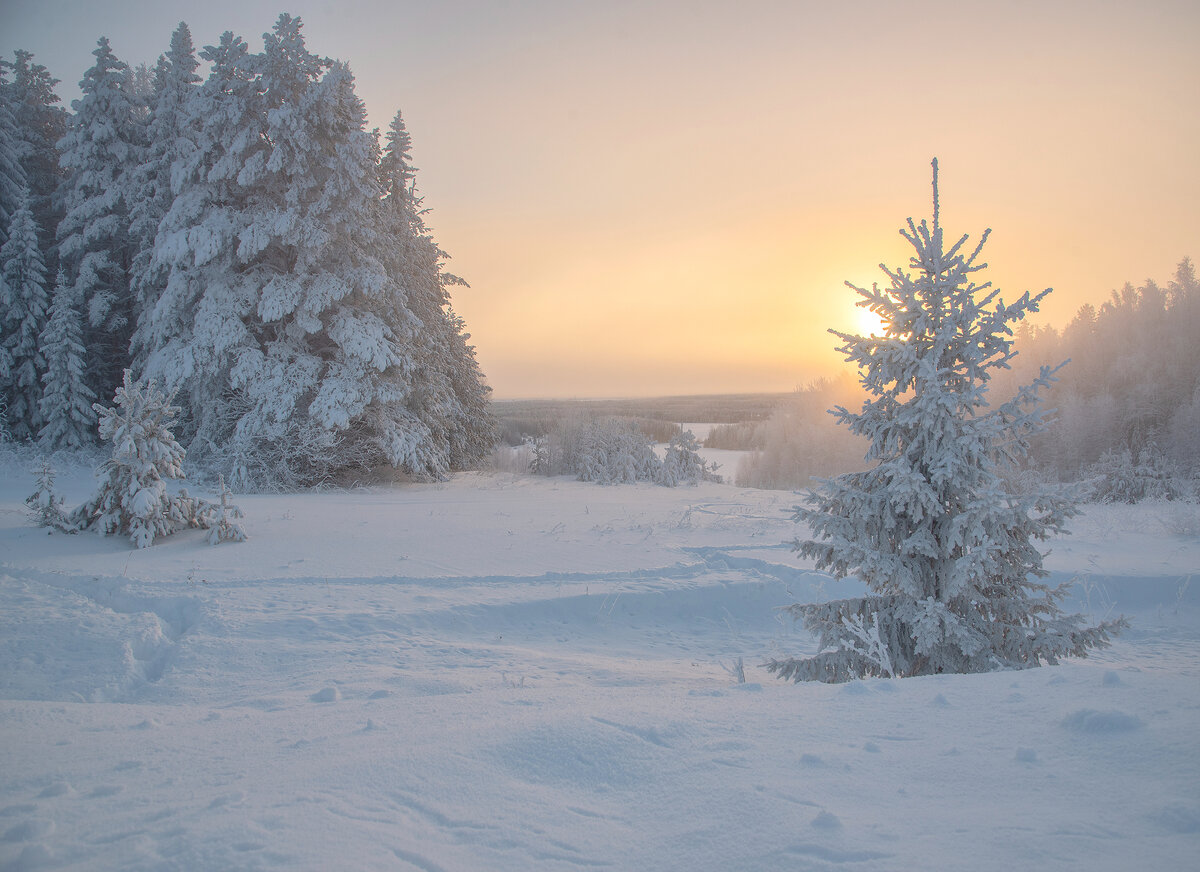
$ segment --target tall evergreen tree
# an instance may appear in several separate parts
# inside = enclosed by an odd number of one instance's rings
[[[43,422],[38,441],[48,450],[80,448],[95,441],[96,416],[93,407],[95,396],[87,386],[85,376],[85,352],[82,341],[82,321],[75,302],[75,292],[60,269],[52,299],[49,318],[41,336],[41,346],[46,362],[40,410]]]
[[[162,265],[154,262],[154,248],[159,225],[174,201],[172,174],[177,167],[182,178],[190,174],[191,166],[198,160],[196,134],[198,119],[189,113],[188,103],[194,96],[201,79],[196,73],[198,63],[187,24],[182,22],[172,35],[170,50],[159,58],[154,73],[146,138],[147,146],[143,160],[128,177],[129,230],[135,252],[130,267],[130,284],[136,321],[155,304],[164,279]],[[139,341],[134,342],[134,369],[140,369],[144,364]]]
[[[7,398],[9,432],[14,439],[25,440],[35,438],[41,426],[40,402],[45,361],[39,346],[39,337],[45,322],[49,299],[46,288],[46,270],[39,244],[36,224],[29,203],[28,189],[22,189],[9,229],[9,238],[0,249],[3,283],[0,289],[2,340],[8,372],[0,393]]]
[[[193,109],[201,114],[200,141],[207,164],[182,185],[160,229],[154,258],[167,269],[164,289],[137,340],[146,347],[146,372],[179,391],[189,415],[183,429],[196,459],[234,455],[240,468],[236,483],[249,471],[263,484],[292,485],[320,479],[341,465],[385,461],[376,423],[380,410],[400,401],[406,389],[402,345],[412,328],[390,309],[389,280],[379,256],[377,149],[347,67],[314,56],[305,46],[299,20],[284,15],[264,38],[264,53],[253,56],[231,34],[205,52],[214,69],[200,90]]]
[[[11,86],[7,79],[7,63],[0,59],[0,246],[8,239],[8,229],[23,192],[28,190],[27,178],[20,161],[25,145],[18,129],[16,118],[13,111]]]
[[[383,218],[389,245],[385,253],[389,272],[403,293],[402,301],[419,323],[414,340],[413,391],[399,425],[393,432],[397,453],[405,458],[404,467],[440,478],[450,470],[468,467],[489,454],[497,439],[496,426],[489,407],[490,388],[485,384],[462,320],[452,310],[448,288],[466,283],[442,268],[448,257],[433,239],[423,219],[422,202],[416,191],[415,172],[411,158],[411,137],[398,111],[389,127],[379,167],[384,191]]]
[[[243,40],[226,31],[217,46],[207,46],[200,55],[212,64],[210,74],[190,100],[181,106],[177,131],[193,131],[196,147],[172,166],[172,201],[157,230],[149,268],[157,278],[152,300],[147,294],[133,340],[133,356],[142,366],[142,372],[177,393],[183,409],[180,436],[191,440],[194,457],[219,452],[220,440],[227,436],[233,414],[228,396],[229,362],[226,349],[248,340],[244,321],[253,310],[253,296],[239,279],[238,236],[243,228],[247,194],[239,182],[242,169],[267,147],[253,58]]]
[[[835,416],[853,432],[869,438],[872,469],[827,480],[796,513],[796,520],[810,525],[814,538],[796,542],[797,551],[837,577],[858,576],[871,588],[869,596],[820,604],[796,604],[790,611],[821,639],[823,650],[813,658],[774,660],[768,667],[784,678],[838,681],[869,675],[904,676],[1031,667],[1101,646],[1124,625],[1124,619],[1084,628],[1081,615],[1063,615],[1059,606],[1064,590],[1037,581],[1047,575],[1036,543],[1062,531],[1075,506],[1061,492],[1013,493],[1003,477],[1006,465],[1025,455],[1029,436],[1043,426],[1037,393],[1054,379],[1049,366],[1011,399],[990,407],[988,389],[993,372],[1007,368],[1013,355],[1011,325],[1035,309],[1048,290],[1005,305],[987,282],[978,286],[973,277],[987,265],[977,261],[988,232],[968,255],[966,235],[947,249],[938,219],[937,165],[934,161],[934,225],[908,223],[902,234],[914,250],[909,272],[884,268],[890,288],[854,289],[887,326],[883,335],[867,337],[838,333],[843,354],[856,365],[870,398],[857,413],[838,407]]]
[[[113,55],[107,38],[102,37],[93,53],[97,60],[80,82],[83,97],[75,103],[69,130],[60,142],[62,166],[69,172],[61,190],[65,213],[58,230],[60,260],[87,314],[86,346],[88,350],[91,384],[98,396],[110,396],[121,381],[123,370],[128,363],[130,341],[134,325],[134,306],[128,278],[136,246],[130,235],[127,176],[141,161],[144,131],[138,119],[139,101],[130,92],[129,67]]]
[[[30,193],[30,204],[39,232],[39,241],[48,269],[57,269],[55,235],[63,211],[57,201],[57,193],[62,178],[57,145],[66,131],[68,114],[59,104],[60,99],[53,89],[59,82],[44,66],[33,61],[33,55],[27,51],[16,49],[11,67],[13,78],[8,88],[10,106],[21,142],[20,161]]]

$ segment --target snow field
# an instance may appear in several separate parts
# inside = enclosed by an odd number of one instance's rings
[[[829,685],[783,685],[757,666],[768,654],[812,652],[807,634],[780,620],[775,608],[796,599],[841,597],[850,588],[810,572],[782,543],[798,532],[787,519],[795,495],[706,484],[694,488],[610,487],[509,475],[464,475],[444,485],[280,496],[239,496],[250,541],[210,548],[199,531],[180,533],[140,552],[118,537],[49,535],[27,523],[21,502],[33,478],[10,467],[0,485],[0,869],[838,869],[1187,869],[1200,850],[1200,595],[1190,584],[1200,545],[1150,521],[1157,507],[1091,509],[1047,562],[1060,579],[1079,574],[1078,607],[1131,614],[1134,628],[1112,647],[1087,660],[1030,671]],[[78,471],[60,476],[69,504],[87,494],[88,482]],[[743,657],[749,682],[737,685],[730,669]]]

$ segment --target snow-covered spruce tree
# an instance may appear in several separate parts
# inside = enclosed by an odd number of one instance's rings
[[[75,290],[66,280],[64,273],[60,269],[52,300],[49,318],[41,336],[41,347],[46,363],[40,409],[43,425],[38,437],[43,448],[52,451],[62,448],[76,449],[94,442],[96,416],[93,407],[95,396],[88,387],[84,376],[85,352],[82,342],[82,323],[75,299]]]
[[[243,214],[249,194],[238,182],[244,164],[261,161],[266,142],[252,57],[244,41],[226,31],[217,46],[207,46],[200,55],[213,65],[209,77],[181,108],[177,131],[191,131],[197,145],[189,159],[177,158],[172,167],[173,200],[157,229],[149,274],[156,282],[152,291],[142,288],[144,305],[132,341],[132,356],[144,377],[156,379],[178,398],[184,411],[178,432],[196,457],[217,456],[236,422],[236,408],[229,389],[230,349],[252,341],[245,322],[254,310],[253,290],[240,280],[239,234],[245,225]]]
[[[129,230],[128,175],[141,161],[144,134],[138,99],[130,93],[131,81],[127,65],[115,57],[106,38],[99,39],[95,63],[80,82],[83,97],[73,103],[75,110],[67,133],[59,143],[61,164],[67,173],[60,192],[65,212],[58,229],[60,263],[72,283],[88,317],[85,332],[90,385],[98,396],[110,396],[120,381],[128,360],[134,313],[128,277],[135,249]]]
[[[171,37],[170,51],[160,57],[155,69],[146,132],[146,148],[141,163],[130,172],[125,181],[129,206],[129,227],[134,253],[129,272],[136,331],[142,314],[153,307],[163,283],[162,263],[154,260],[154,247],[160,223],[174,201],[172,174],[177,171],[181,180],[190,176],[199,160],[196,139],[197,118],[189,112],[189,105],[201,79],[195,72],[199,65],[187,25],[181,22]],[[137,371],[145,362],[135,356],[132,367]]]
[[[76,529],[95,530],[101,534],[124,533],[139,548],[149,547],[155,539],[190,526],[204,526],[197,512],[199,505],[185,490],[176,495],[168,493],[164,479],[181,479],[185,453],[170,431],[180,410],[153,383],[134,382],[126,369],[123,384],[115,393],[115,407],[94,406],[99,415],[99,436],[113,445],[113,454],[100,468],[101,482],[96,493],[69,516]]]
[[[7,63],[0,59],[0,246],[8,240],[8,229],[22,196],[28,197],[28,180],[19,160],[26,147],[19,131],[13,110],[11,85],[7,80]]]
[[[25,501],[36,523],[40,526],[45,526],[73,533],[74,529],[63,508],[63,498],[54,491],[54,471],[49,459],[41,457],[35,472],[37,488]]]
[[[1,275],[0,284],[0,343],[8,372],[6,377],[0,377],[0,392],[8,401],[8,422],[12,438],[19,440],[35,439],[42,424],[40,405],[45,359],[38,341],[46,321],[49,296],[46,287],[46,270],[39,243],[36,225],[29,203],[28,191],[23,189],[9,228],[9,238],[0,248]]]
[[[388,436],[391,451],[407,471],[439,478],[454,470],[469,467],[490,454],[499,434],[489,406],[490,389],[484,382],[462,321],[451,309],[448,286],[465,285],[465,281],[442,270],[448,256],[437,246],[424,222],[411,159],[411,138],[398,111],[389,127],[379,165],[384,197],[381,204],[385,239],[384,260],[390,277],[397,287],[395,302],[415,319],[410,357],[412,361],[411,390],[400,409],[394,410]]]
[[[1013,353],[1011,325],[1035,309],[1048,290],[1005,306],[989,283],[976,285],[973,277],[987,265],[977,261],[988,232],[968,254],[966,235],[946,249],[938,219],[937,164],[934,160],[934,219],[900,231],[914,250],[909,272],[881,267],[892,282],[890,288],[854,289],[887,326],[883,335],[867,337],[838,333],[846,359],[856,364],[869,398],[858,413],[837,407],[836,418],[870,440],[870,469],[829,479],[796,511],[795,520],[809,525],[814,538],[795,542],[798,551],[837,578],[859,576],[872,591],[865,597],[789,607],[819,639],[823,650],[812,658],[773,660],[767,667],[782,678],[836,682],[873,675],[908,676],[1030,667],[1102,646],[1125,625],[1124,618],[1085,628],[1081,615],[1064,615],[1059,606],[1065,587],[1049,588],[1037,543],[1062,530],[1075,505],[1060,491],[1018,495],[1007,491],[1001,472],[1024,454],[1030,434],[1044,427],[1037,393],[1053,380],[1053,371],[1045,366],[1036,380],[999,405],[989,406],[987,392],[992,372],[1007,367]]]
[[[59,105],[60,99],[53,89],[60,81],[53,77],[44,66],[33,61],[33,55],[27,51],[16,49],[11,66],[13,80],[6,87],[20,142],[19,160],[24,174],[24,182],[30,190],[30,204],[38,227],[40,247],[45,257],[47,268],[52,272],[57,270],[55,235],[62,216],[57,194],[62,177],[57,146],[67,127],[68,113]]]

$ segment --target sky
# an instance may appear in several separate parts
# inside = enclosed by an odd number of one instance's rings
[[[128,64],[153,63],[182,19],[200,48],[230,29],[256,48],[281,11],[302,17],[310,50],[349,62],[374,126],[384,128],[398,109],[405,115],[430,229],[452,259],[448,269],[470,283],[452,294],[496,398],[634,396],[792,390],[818,376],[846,371],[827,328],[861,329],[854,293],[844,283],[886,282],[877,265],[906,266],[909,252],[898,232],[908,218],[931,217],[930,159],[939,158],[941,222],[949,237],[993,230],[983,258],[1004,299],[1053,286],[1036,323],[1062,327],[1084,302],[1099,303],[1125,282],[1168,281],[1182,258],[1200,259],[1200,5],[1191,0],[1041,2],[654,2],[310,0],[300,3],[212,0],[194,8],[167,0],[0,0],[0,53],[26,48],[62,82],[57,90],[69,107],[100,35]]]

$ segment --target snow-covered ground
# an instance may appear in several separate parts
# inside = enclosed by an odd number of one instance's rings
[[[1188,869],[1200,858],[1200,590],[1196,506],[1090,508],[1047,562],[1059,579],[1079,575],[1074,606],[1097,615],[1124,611],[1133,629],[1096,657],[1037,670],[826,686],[781,684],[759,667],[768,655],[813,651],[812,641],[775,611],[792,600],[836,596],[854,587],[812,573],[783,544],[798,532],[787,516],[795,495],[707,484],[692,488],[611,487],[498,473],[461,475],[447,484],[241,498],[249,542],[210,547],[196,530],[136,552],[121,538],[51,535],[29,523],[23,503],[33,476],[11,463],[0,472],[0,869],[224,869],[614,870]],[[87,478],[77,471],[61,479],[70,503],[87,495]],[[732,674],[741,657],[747,683]]]

